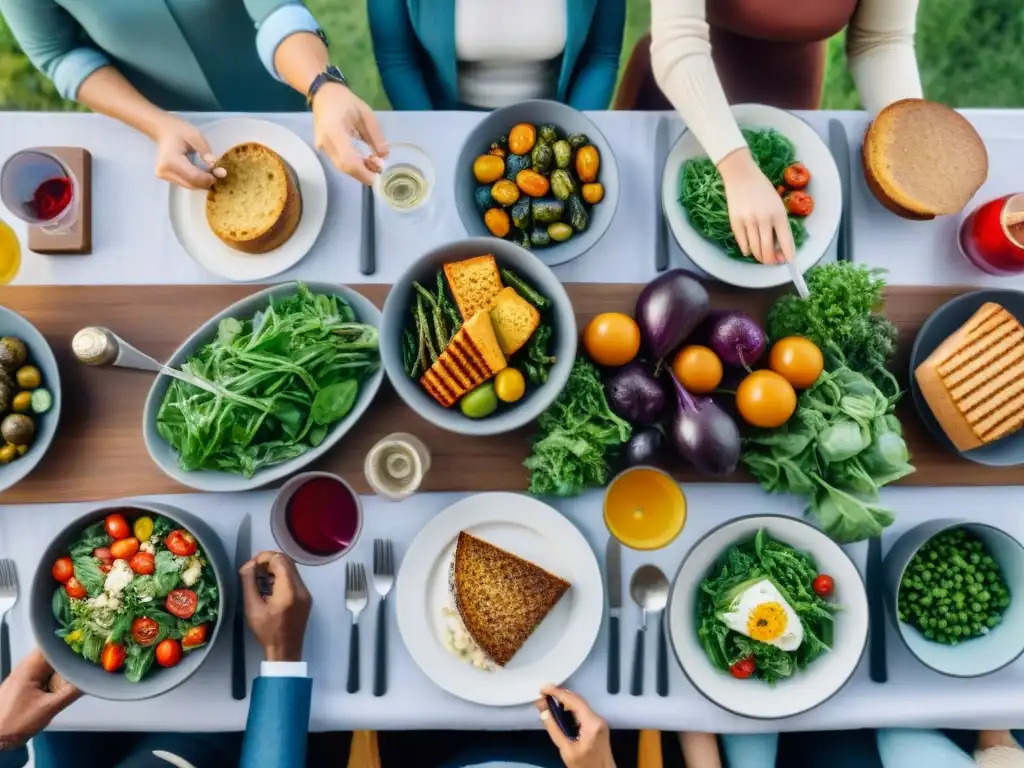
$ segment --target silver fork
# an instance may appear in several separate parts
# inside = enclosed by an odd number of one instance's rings
[[[375,659],[374,696],[382,696],[386,692],[387,686],[386,663],[386,614],[385,601],[394,584],[393,546],[391,540],[374,539],[373,586],[380,596],[377,612],[376,646]]]
[[[14,561],[10,559],[1,559],[0,564],[0,681],[4,680],[11,672],[11,657],[9,632],[6,615],[17,601],[18,591],[17,574]]]
[[[352,622],[350,644],[350,654],[347,690],[350,694],[358,692],[360,685],[360,651],[358,621],[360,614],[366,606],[368,601],[366,576],[365,567],[361,564],[348,564],[346,570],[346,609],[352,613]]]

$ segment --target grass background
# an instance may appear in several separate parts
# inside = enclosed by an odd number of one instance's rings
[[[957,107],[1024,107],[1024,4],[1017,0],[920,0],[916,41],[918,58],[926,97]],[[305,0],[331,39],[332,58],[347,76],[356,92],[377,109],[389,108],[376,68],[369,36],[365,0]],[[0,20],[0,110],[57,110],[78,109],[77,105],[64,101],[20,52],[7,27]],[[855,109],[859,103],[846,67],[842,35],[830,40],[828,64],[822,107],[828,109]],[[624,65],[637,40],[649,29],[649,0],[629,0],[622,57]]]

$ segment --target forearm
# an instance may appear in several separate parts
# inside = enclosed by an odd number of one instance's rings
[[[304,32],[291,35],[283,40],[278,46],[274,58],[275,69],[280,77],[295,90],[305,95],[313,81],[329,65],[329,57],[327,48],[320,37],[313,33]]]
[[[684,764],[689,768],[722,768],[717,739],[714,734],[694,732],[680,732],[679,736],[680,744],[684,759]]]
[[[870,112],[877,112],[892,102],[905,98],[921,98],[923,92],[914,47],[914,40],[918,0],[861,0],[856,13],[847,31],[847,49],[849,65],[864,108]]]
[[[77,99],[95,112],[111,117],[130,126],[154,139],[160,123],[167,118],[167,113],[148,100],[131,85],[117,69],[112,66],[104,66],[94,72],[84,80],[78,90]]]

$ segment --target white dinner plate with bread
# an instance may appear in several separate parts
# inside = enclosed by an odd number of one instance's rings
[[[210,191],[194,191],[172,186],[169,193],[169,212],[172,229],[179,243],[189,256],[213,273],[231,280],[245,282],[262,280],[278,274],[297,264],[312,248],[325,221],[327,209],[327,177],[314,149],[293,132],[275,123],[248,118],[229,118],[200,126],[217,159],[217,165],[228,172]]]

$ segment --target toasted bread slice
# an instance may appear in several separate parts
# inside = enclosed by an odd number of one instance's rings
[[[485,371],[488,379],[500,371],[507,367],[507,362],[496,336],[489,312],[485,310],[481,310],[471,317],[463,326],[456,338],[461,340],[468,357],[472,357]]]
[[[499,272],[494,255],[488,254],[455,262],[445,263],[443,267],[450,289],[462,316],[463,320],[467,321],[480,311],[489,310],[495,297],[502,288]]]
[[[422,386],[444,407],[450,407],[467,392],[494,376],[505,364],[492,329],[488,337],[489,320],[485,311],[477,314],[486,322],[472,320],[463,326],[427,372],[420,379]]]
[[[540,314],[538,310],[511,287],[506,287],[500,291],[494,300],[490,315],[496,336],[502,351],[507,356],[511,356],[524,346],[540,324]]]
[[[500,666],[506,665],[571,586],[568,582],[525,560],[465,532],[460,532],[457,543],[453,575],[457,608],[468,632],[487,655]]]
[[[988,301],[964,325],[942,343],[915,371],[915,379],[936,420],[958,450],[965,451],[993,442],[1012,433],[1024,425],[1024,328],[1005,308]]]

